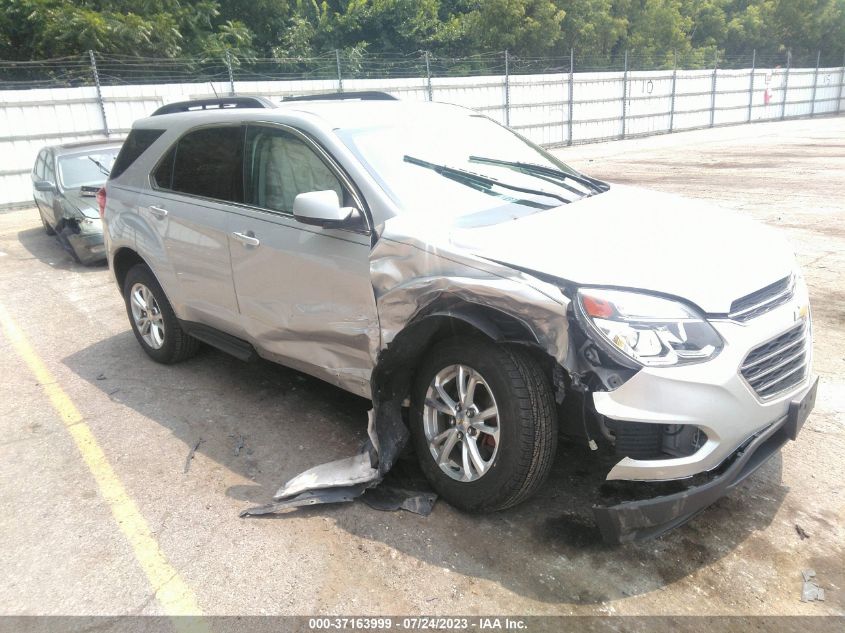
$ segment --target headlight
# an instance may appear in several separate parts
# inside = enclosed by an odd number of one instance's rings
[[[638,292],[583,288],[577,292],[576,311],[580,320],[586,323],[608,350],[615,355],[622,354],[625,360],[648,366],[672,366],[706,361],[718,354],[722,346],[722,339],[709,323],[692,308],[679,302]]]

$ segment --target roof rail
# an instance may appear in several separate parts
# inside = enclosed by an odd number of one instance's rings
[[[293,101],[332,100],[358,100],[367,101],[390,100],[398,100],[396,97],[388,93],[379,91],[352,91],[348,92],[343,92],[325,93],[308,95],[286,96],[282,98],[283,102]]]
[[[277,107],[271,101],[262,97],[223,97],[219,98],[200,99],[171,103],[160,107],[153,112],[151,116],[161,115],[182,112],[215,109],[256,108],[272,108]]]

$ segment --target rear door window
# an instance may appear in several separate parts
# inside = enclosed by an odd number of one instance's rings
[[[191,132],[180,139],[173,154],[168,153],[159,165],[153,175],[158,186],[177,192],[232,202],[243,202],[243,127],[239,125],[202,128]]]

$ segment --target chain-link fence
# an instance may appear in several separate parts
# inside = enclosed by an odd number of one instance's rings
[[[845,60],[842,54],[820,51],[816,55],[799,58],[751,53],[707,60],[698,55],[647,55],[624,52],[612,57],[579,56],[575,50],[565,57],[523,58],[505,52],[446,59],[424,51],[400,57],[337,51],[310,58],[240,59],[230,53],[219,59],[196,58],[160,59],[88,52],[84,55],[48,60],[22,62],[0,61],[0,205],[26,201],[31,197],[28,173],[34,156],[42,145],[125,134],[134,120],[145,116],[164,103],[191,98],[237,94],[263,95],[272,98],[340,91],[381,90],[407,100],[441,101],[469,107],[508,125],[541,145],[555,146],[765,120],[842,112]]]
[[[580,56],[574,51],[562,57],[519,57],[505,51],[462,57],[444,57],[421,51],[403,56],[334,51],[315,57],[276,58],[242,58],[229,54],[218,59],[202,57],[162,58],[142,58],[124,55],[89,52],[75,56],[35,61],[0,61],[0,90],[93,86],[97,74],[101,86],[171,83],[210,83],[236,81],[323,80],[381,79],[419,77],[431,78],[539,74],[575,72],[686,70],[733,70],[749,68],[755,65],[760,68],[812,67],[837,67],[843,64],[843,52],[822,51],[797,58],[788,53],[757,55],[755,51],[740,55],[706,56],[700,53],[649,55],[623,51],[611,56]]]

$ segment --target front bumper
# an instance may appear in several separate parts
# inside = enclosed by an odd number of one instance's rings
[[[747,323],[739,323],[724,318],[710,321],[725,342],[724,348],[715,358],[704,363],[669,368],[645,367],[615,390],[592,393],[596,412],[611,420],[666,425],[689,425],[701,429],[707,436],[707,442],[691,455],[666,459],[634,459],[626,457],[618,462],[607,475],[607,480],[642,481],[661,481],[680,480],[716,470],[748,440],[787,415],[790,402],[810,386],[812,361],[812,326],[806,312],[806,296],[796,296],[793,300]],[[807,362],[804,379],[781,394],[762,399],[741,376],[740,369],[744,359],[751,350],[795,327],[799,313],[805,325],[804,346]]]
[[[104,243],[104,238],[102,233],[93,233],[81,232],[79,233],[69,233],[66,237],[71,247],[82,264],[87,264],[101,262],[106,260],[106,253]]]
[[[801,426],[814,405],[818,378],[812,378],[809,386],[790,401],[787,414],[749,438],[708,482],[675,493],[637,501],[629,501],[610,506],[597,505],[593,507],[594,515],[604,540],[608,543],[617,543],[654,538],[688,521],[737,486],[773,455],[790,439],[794,440]]]

